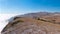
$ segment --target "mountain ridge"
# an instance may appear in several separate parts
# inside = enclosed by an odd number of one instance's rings
[[[56,13],[52,13],[42,12],[38,13],[40,12],[36,13],[31,13],[22,15],[18,15],[9,19],[10,20],[8,24],[6,26],[2,31],[2,33],[7,33],[9,34],[9,31],[13,32],[14,30],[15,33],[20,34],[60,34],[60,16],[59,12],[56,16]],[[11,21],[11,19],[12,19],[12,20]],[[6,32],[6,31],[7,31],[8,32]],[[16,31],[17,32],[15,32],[15,31]]]

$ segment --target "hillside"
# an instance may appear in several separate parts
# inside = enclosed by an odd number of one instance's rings
[[[16,16],[11,19],[9,19],[10,21],[8,25],[3,29],[2,33],[5,32],[7,32],[9,34],[10,31],[10,34],[13,34],[11,32],[15,33],[14,32],[17,34],[60,34],[60,13],[52,13],[44,12],[40,12],[38,13],[32,13],[21,15]]]

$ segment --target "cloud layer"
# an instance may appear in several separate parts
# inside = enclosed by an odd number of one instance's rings
[[[17,15],[19,14],[0,14],[0,33],[2,30],[6,25],[7,23],[8,25],[8,21],[5,21],[12,17]]]

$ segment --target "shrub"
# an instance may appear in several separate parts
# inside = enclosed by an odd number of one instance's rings
[[[14,24],[25,22],[23,20],[19,20],[14,22],[13,21],[12,25],[16,25]]]
[[[23,17],[14,17],[14,21],[15,20]]]

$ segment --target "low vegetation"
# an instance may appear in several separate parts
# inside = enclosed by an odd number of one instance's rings
[[[12,26],[18,23],[20,23],[25,22],[23,20],[19,20],[14,22],[13,22]]]

